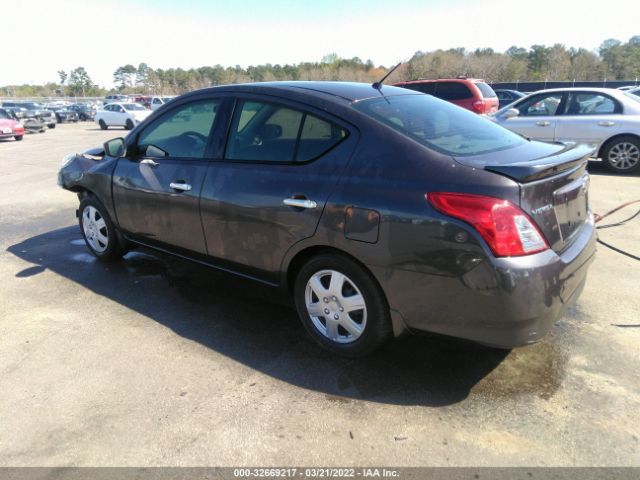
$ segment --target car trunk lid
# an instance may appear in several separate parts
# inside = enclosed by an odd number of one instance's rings
[[[539,142],[528,142],[525,146],[501,152],[474,157],[455,158],[461,163],[493,172],[510,178],[517,182],[520,188],[520,208],[533,219],[553,250],[559,252],[568,246],[579,230],[589,219],[588,193],[589,179],[586,169],[588,157],[593,153],[593,148],[583,145],[575,145],[547,144]]]

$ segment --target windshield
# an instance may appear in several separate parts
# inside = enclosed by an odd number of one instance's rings
[[[636,101],[640,101],[640,89],[634,90],[636,89],[632,90],[626,91],[623,93],[628,97]]]
[[[0,119],[11,119],[11,118],[4,110],[0,109]]]
[[[354,108],[372,117],[378,121],[398,131],[429,148],[453,156],[467,156],[483,154],[511,148],[522,144],[526,141],[520,136],[504,128],[481,116],[447,102],[428,95],[401,95],[365,100],[354,104]]]
[[[135,110],[146,110],[144,107],[138,104],[133,103],[130,103],[126,104],[122,104],[122,105],[125,109],[130,111]]]

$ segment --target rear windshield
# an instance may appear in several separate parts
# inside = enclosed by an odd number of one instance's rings
[[[353,104],[354,108],[409,137],[429,148],[453,156],[467,156],[484,154],[507,149],[523,144],[525,140],[520,136],[494,123],[486,118],[429,95],[401,95],[364,100]]]
[[[489,98],[496,97],[496,94],[494,90],[487,84],[483,82],[477,82],[474,84],[478,87],[482,94],[484,98]]]

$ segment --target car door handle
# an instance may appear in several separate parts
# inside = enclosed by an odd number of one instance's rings
[[[313,209],[317,207],[317,202],[308,199],[292,198],[287,198],[283,200],[283,204],[289,206],[298,208],[309,209]]]
[[[193,188],[192,187],[191,185],[183,182],[173,182],[169,184],[172,189],[183,191],[189,191]]]
[[[539,121],[535,123],[537,124],[536,125],[545,127],[550,125],[550,122],[546,121]]]
[[[152,167],[156,167],[160,164],[151,159],[143,159],[140,163],[140,164],[147,165]]]
[[[615,122],[611,121],[602,121],[598,123],[599,126],[608,127],[614,126],[615,124]]]

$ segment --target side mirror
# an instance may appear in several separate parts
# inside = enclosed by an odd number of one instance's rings
[[[115,157],[123,157],[126,153],[126,149],[125,142],[123,138],[119,137],[108,141],[104,143],[104,148],[105,152],[108,156]]]
[[[510,108],[503,115],[505,119],[514,118],[519,116],[520,114],[519,110],[515,108]]]

